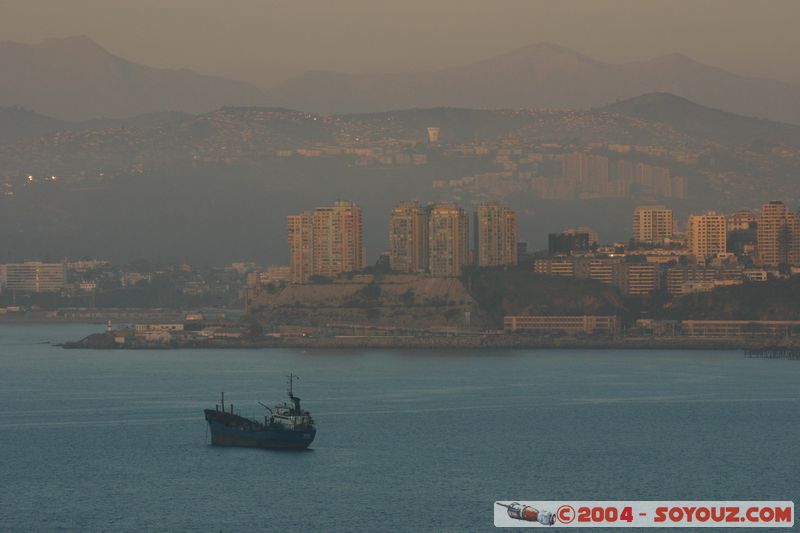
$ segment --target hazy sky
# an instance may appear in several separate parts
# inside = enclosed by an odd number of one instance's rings
[[[154,66],[191,68],[204,73],[218,74],[266,85],[304,70],[386,71],[430,69],[471,62],[539,41],[555,42],[601,60],[619,62],[675,52],[740,73],[800,83],[800,30],[800,0],[298,0],[0,0],[0,39],[34,43],[44,38],[81,34],[89,36],[114,53],[134,61]]]

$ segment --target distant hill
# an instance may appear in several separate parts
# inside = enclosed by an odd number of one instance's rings
[[[641,153],[609,154],[613,157],[669,166],[675,175],[686,175],[690,183],[688,200],[665,199],[679,218],[700,210],[750,208],[772,198],[798,198],[797,148],[738,145],[752,140],[740,131],[757,132],[760,138],[788,144],[797,139],[796,127],[728,114],[664,94],[647,96],[589,110],[486,110],[439,108],[328,116],[277,108],[227,107],[203,114],[160,113],[121,121],[62,122],[17,109],[18,122],[31,121],[24,129],[41,134],[16,142],[0,143],[0,178],[13,186],[0,197],[0,262],[33,258],[95,255],[122,260],[143,259],[206,261],[217,264],[241,257],[282,265],[287,259],[286,216],[343,198],[357,202],[365,210],[365,245],[371,258],[385,248],[390,209],[400,200],[453,200],[467,207],[491,198],[505,202],[518,211],[521,240],[530,242],[532,251],[546,245],[545,235],[580,224],[594,227],[606,242],[628,238],[630,214],[636,203],[656,201],[650,197],[561,200],[543,198],[530,176],[559,174],[561,165],[546,167],[520,162],[520,175],[505,174],[492,155],[458,154],[458,143],[502,141],[526,156],[526,146],[547,142],[546,151],[568,151],[598,143],[657,145],[698,157],[687,164]],[[480,286],[477,279],[472,289],[485,288],[486,312],[497,320],[503,310],[550,313],[550,309],[518,307],[512,285],[504,296],[494,294],[492,280]],[[599,312],[615,304],[611,294],[598,294],[596,301],[575,301],[576,308]],[[408,164],[382,152],[385,147],[427,157],[427,164]],[[441,147],[428,145],[426,127],[441,127]],[[346,147],[377,147],[373,156],[347,152]],[[58,176],[58,180],[38,180],[40,176]],[[45,134],[35,128],[56,128]],[[28,185],[27,175],[38,178]],[[728,146],[723,139],[738,141]]]
[[[389,124],[396,136],[404,131],[423,133],[428,125],[440,126],[442,142],[455,142],[479,139],[494,139],[507,135],[532,138],[567,139],[575,137],[608,142],[653,143],[664,143],[681,138],[685,140],[731,144],[746,144],[757,141],[800,146],[800,126],[735,114],[704,106],[670,93],[649,93],[596,108],[583,111],[564,109],[532,110],[452,108],[448,107],[412,109],[382,112],[340,115],[337,120],[363,126],[365,130],[376,129],[380,123],[384,133]],[[653,128],[655,124],[665,125],[669,128]]]
[[[98,130],[116,128],[128,128],[145,129],[154,128],[190,118],[191,114],[178,111],[164,111],[162,112],[154,112],[141,114],[130,117],[118,118],[111,118],[91,119],[77,123],[73,126],[78,129],[89,130]]]
[[[0,40],[0,106],[19,106],[66,120],[81,120],[103,117],[122,117],[171,110],[193,113],[207,112],[225,105],[251,105],[265,102],[261,90],[249,84],[218,77],[202,75],[188,70],[154,68],[133,63],[112,54],[87,37],[71,37],[60,39],[50,39],[32,45]]]
[[[0,107],[0,144],[18,142],[28,138],[46,134],[61,130],[69,126],[68,123],[24,109],[17,107]]]
[[[452,108],[411,109],[398,111],[326,116],[280,108],[250,107],[226,107],[199,115],[171,112],[146,114],[123,119],[102,119],[70,123],[17,109],[0,109],[0,117],[12,117],[0,123],[0,168],[8,175],[33,173],[79,174],[89,169],[131,169],[144,166],[151,168],[182,161],[228,164],[233,161],[250,164],[287,149],[312,148],[317,143],[335,144],[358,138],[363,143],[382,142],[388,138],[420,143],[427,137],[426,128],[434,124],[441,128],[441,142],[446,143],[490,141],[510,136],[521,143],[550,142],[598,142],[632,144],[683,145],[688,143],[749,144],[755,141],[800,146],[800,126],[741,116],[705,107],[673,95],[659,93],[646,95],[591,110],[487,110]]]
[[[697,139],[704,139],[722,143],[745,144],[758,140],[770,142],[800,145],[800,126],[743,116],[703,106],[681,97],[666,93],[650,93],[608,105],[604,109],[609,111],[639,118],[651,122],[667,124],[675,131]]]
[[[125,118],[107,119],[94,119],[78,122],[73,122],[61,120],[18,107],[0,107],[0,145],[22,142],[35,138],[60,132],[73,131],[98,131],[124,128],[142,130],[146,130],[174,123],[191,118],[193,115],[176,111],[148,113]]]
[[[745,77],[715,67],[702,64],[680,54],[673,54],[648,60],[618,64],[604,63],[552,43],[539,43],[472,64],[429,72],[348,74],[339,72],[310,71],[267,90],[270,104],[323,113],[349,113],[423,107],[450,106],[474,108],[536,108],[593,107],[650,92],[667,92],[682,96],[700,104],[741,114],[800,124],[800,87],[777,81]]]

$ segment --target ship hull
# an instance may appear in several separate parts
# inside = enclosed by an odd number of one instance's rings
[[[316,429],[300,429],[296,430],[261,428],[246,428],[228,425],[217,420],[214,416],[206,414],[211,434],[211,444],[217,446],[248,447],[270,449],[305,450],[314,441]]]

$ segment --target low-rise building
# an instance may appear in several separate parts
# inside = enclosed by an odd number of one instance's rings
[[[620,271],[623,266],[623,258],[619,257],[565,257],[559,258],[538,259],[534,261],[534,272],[540,274],[555,275],[596,280],[609,285],[614,284],[620,276]]]
[[[667,270],[666,275],[666,287],[667,291],[670,295],[678,297],[695,292],[700,292],[712,290],[714,286],[715,272],[711,269],[692,267],[675,267]]]
[[[256,269],[256,262],[232,262],[229,267],[232,270],[242,275],[244,275],[248,272],[252,271]]]
[[[653,319],[650,318],[646,319],[637,319],[635,323],[635,327],[640,333],[644,333],[653,336],[675,336],[679,330],[680,322],[676,320]]]
[[[83,281],[79,282],[78,286],[79,290],[86,292],[93,292],[97,290],[97,285],[95,281],[89,280],[91,281]]]
[[[135,332],[156,331],[184,331],[184,324],[175,322],[176,323],[140,323],[135,325]]]
[[[248,272],[246,276],[246,285],[249,287],[257,287],[274,283],[289,283],[292,279],[292,271],[290,266],[268,266],[266,270]]]
[[[761,269],[746,269],[743,271],[743,275],[748,281],[755,282],[766,282],[768,279],[768,271]]]
[[[57,292],[64,288],[66,281],[66,271],[64,263],[47,263],[35,261],[5,264],[0,271],[0,283],[7,290],[12,291],[41,293],[48,292]]]
[[[199,334],[210,339],[241,339],[244,335],[245,331],[241,327],[218,326],[212,326],[204,329]]]
[[[624,263],[620,271],[620,276],[618,280],[618,285],[627,295],[634,296],[644,296],[648,295],[660,287],[660,271],[658,265],[647,263]]]
[[[800,321],[768,321],[758,320],[754,321],[740,320],[683,320],[682,325],[683,334],[690,337],[706,337],[721,338],[735,336],[758,336],[781,337],[800,334]]]
[[[530,315],[504,316],[504,331],[509,332],[516,332],[520,331],[545,333],[550,332],[579,333],[577,332],[588,333],[600,332],[613,334],[619,330],[619,322],[617,317],[612,315],[605,316],[591,315],[565,316]]]
[[[554,275],[570,277],[575,277],[575,263],[573,259],[569,258],[552,258],[550,259],[538,259],[534,261],[534,272],[539,274]]]
[[[135,286],[141,283],[148,283],[152,281],[152,274],[148,272],[124,272],[121,278],[122,287],[126,287]]]
[[[580,259],[579,263],[583,267],[578,269],[579,273],[585,272],[585,275],[580,275],[577,277],[584,277],[610,285],[614,284],[618,271],[623,263],[622,258],[588,258],[584,259]]]

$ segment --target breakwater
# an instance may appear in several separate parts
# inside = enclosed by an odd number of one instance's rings
[[[479,349],[484,348],[501,349],[642,349],[697,350],[746,350],[753,353],[764,348],[764,340],[755,338],[724,338],[650,337],[592,338],[583,339],[570,337],[553,339],[532,336],[495,334],[487,335],[411,336],[289,336],[252,339],[248,338],[234,339],[211,339],[204,341],[161,343],[138,341],[116,344],[112,335],[98,333],[75,342],[63,343],[63,348],[84,349],[130,349],[269,348],[338,349]],[[787,345],[787,349],[800,350],[800,345]]]

